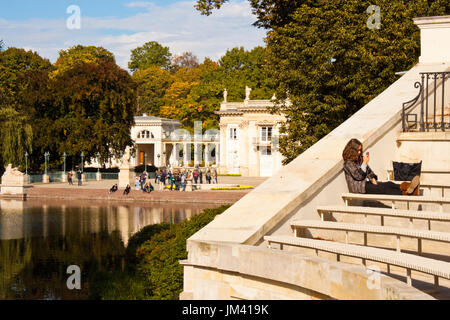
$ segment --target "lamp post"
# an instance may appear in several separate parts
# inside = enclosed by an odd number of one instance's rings
[[[146,164],[147,160],[147,155],[144,151],[144,168],[145,166],[144,171],[147,171],[147,162]]]
[[[159,154],[157,154],[158,161],[157,165],[160,166],[160,159],[161,155]]]
[[[100,173],[100,154],[101,153],[97,152],[97,156],[98,166],[98,173]]]
[[[64,151],[63,156],[64,161],[63,170],[65,176],[66,173],[66,159],[67,155]]]
[[[29,155],[27,151],[25,154],[26,169],[26,171],[25,175],[29,175],[27,173],[27,160]]]
[[[50,155],[48,151],[47,152],[46,151],[44,155],[45,159],[45,175],[49,174],[48,173],[48,161],[49,155]]]
[[[84,159],[84,152],[81,152],[81,173],[83,173],[83,169]]]

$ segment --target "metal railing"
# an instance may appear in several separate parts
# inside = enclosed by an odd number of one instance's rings
[[[446,115],[446,105],[450,99],[446,99],[446,84],[450,83],[450,72],[421,72],[421,81],[414,84],[414,87],[419,89],[418,95],[413,99],[407,102],[403,103],[402,114],[402,128],[404,132],[415,130],[422,132],[433,130],[440,130],[445,131],[450,129],[450,113]],[[420,109],[419,114],[411,112],[414,108],[420,100]],[[418,125],[418,116],[419,118],[419,128]],[[447,95],[449,95],[450,91],[449,89]]]

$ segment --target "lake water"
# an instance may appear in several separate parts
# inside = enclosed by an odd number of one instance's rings
[[[81,290],[69,290],[66,283],[70,274],[65,273],[69,265],[76,265],[80,267],[83,279],[87,279],[96,272],[117,271],[123,268],[125,249],[130,237],[145,226],[164,222],[177,223],[196,215],[206,208],[214,208],[220,206],[212,204],[144,203],[85,201],[43,201],[29,200],[24,202],[11,200],[0,200],[0,299],[87,299],[89,295],[89,282],[83,281]]]

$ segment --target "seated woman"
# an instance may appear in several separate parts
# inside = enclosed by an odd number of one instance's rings
[[[379,194],[402,195],[419,195],[420,180],[419,176],[415,176],[411,182],[404,182],[400,185],[390,181],[386,182],[377,182],[377,176],[368,165],[370,158],[367,152],[363,157],[362,143],[356,139],[351,139],[347,144],[343,152],[345,178],[350,192],[353,193]]]
[[[130,185],[128,184],[123,193],[123,195],[128,195],[131,189]]]
[[[109,191],[109,194],[111,194],[117,191],[118,189],[118,188],[117,184],[114,184]]]

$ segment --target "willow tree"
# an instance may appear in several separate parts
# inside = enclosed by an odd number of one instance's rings
[[[266,67],[277,86],[277,94],[280,104],[273,112],[284,111],[288,120],[281,130],[280,150],[289,162],[344,121],[396,80],[395,72],[409,69],[417,62],[420,51],[419,29],[413,24],[412,17],[443,15],[450,13],[450,2],[446,0],[417,0],[413,1],[395,0],[334,0],[249,0],[257,20],[255,25],[268,30],[266,41],[268,53]],[[211,14],[214,9],[219,9],[227,0],[198,0],[196,8],[204,14]],[[283,105],[288,92],[292,105]],[[378,5],[380,16],[375,17],[377,10],[369,10]],[[380,18],[380,26],[373,23],[374,18]]]
[[[11,107],[0,108],[0,134],[2,138],[0,142],[1,159],[3,166],[7,166],[10,162],[14,166],[18,166],[25,167],[25,152],[31,153],[33,135],[31,126],[28,122],[28,119]]]

